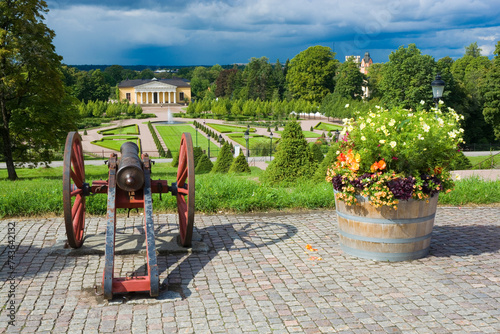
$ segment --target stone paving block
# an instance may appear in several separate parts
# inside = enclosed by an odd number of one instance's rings
[[[57,331],[61,333],[90,332],[111,332],[220,333],[234,332],[311,333],[345,332],[350,333],[499,333],[500,327],[500,208],[452,208],[438,207],[429,256],[423,259],[398,263],[387,263],[360,259],[343,254],[339,246],[335,211],[230,215],[196,215],[195,227],[198,241],[207,245],[202,252],[160,253],[158,259],[160,280],[168,285],[157,299],[144,294],[136,294],[107,301],[94,294],[93,286],[102,284],[103,258],[97,247],[90,243],[85,245],[91,249],[77,255],[61,248],[65,237],[64,224],[61,218],[16,220],[19,262],[16,268],[18,323],[27,332]],[[142,225],[142,217],[118,218],[116,229],[142,247],[140,230],[134,227]],[[144,254],[136,253],[116,256],[116,274],[138,270],[144,267]],[[158,235],[175,235],[177,227],[176,215],[168,214],[155,217],[158,222]],[[91,217],[86,224],[88,238],[104,236],[105,219]],[[6,220],[0,222],[0,263],[5,263],[7,240],[1,236],[5,234]],[[21,327],[7,327],[6,313],[0,309],[0,334],[5,326],[8,333],[21,332]],[[4,284],[0,289],[0,299],[5,303],[9,291]],[[305,248],[309,244],[318,251],[312,252]],[[312,256],[321,257],[321,261],[314,260]]]

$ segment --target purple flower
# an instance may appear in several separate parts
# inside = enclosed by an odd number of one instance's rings
[[[413,193],[413,187],[415,184],[415,178],[411,177],[405,178],[397,178],[392,180],[387,183],[387,185],[392,193],[393,193],[395,198],[402,200],[407,200],[411,198]]]

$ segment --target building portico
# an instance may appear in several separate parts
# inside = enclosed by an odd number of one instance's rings
[[[151,80],[129,80],[121,82],[118,87],[120,92],[120,101],[125,99],[132,103],[139,104],[169,104],[182,102],[186,99],[190,100],[191,96],[191,91],[189,83],[183,80],[178,79],[162,80],[153,79]]]

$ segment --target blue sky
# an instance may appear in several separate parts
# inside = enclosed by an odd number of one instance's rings
[[[45,15],[47,25],[57,33],[54,42],[57,53],[64,57],[63,63],[74,65],[89,64],[120,65],[204,65],[246,63],[253,57],[267,57],[273,63],[278,59],[283,63],[309,47],[317,45],[329,46],[337,53],[336,58],[343,62],[346,55],[363,55],[368,50],[375,62],[387,62],[389,54],[400,46],[415,43],[422,53],[432,55],[436,60],[447,55],[455,59],[464,55],[464,47],[476,41],[482,49],[482,54],[491,57],[496,43],[500,40],[500,0],[358,0],[354,1],[318,0],[217,0],[210,1],[180,0],[157,1],[149,0],[128,1],[118,0],[48,0],[49,13]]]

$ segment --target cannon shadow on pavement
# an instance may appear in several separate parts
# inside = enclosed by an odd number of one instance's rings
[[[245,222],[239,221],[237,222],[211,226],[194,230],[201,235],[203,241],[208,245],[208,252],[192,253],[188,255],[174,254],[165,256],[167,259],[165,267],[161,266],[164,261],[159,261],[160,265],[160,273],[169,272],[166,278],[161,282],[170,291],[174,291],[180,294],[183,299],[187,298],[191,295],[191,291],[189,287],[190,282],[211,262],[222,252],[241,252],[243,257],[246,253],[255,251],[263,247],[271,247],[280,243],[294,236],[298,231],[295,226],[281,223],[247,221]],[[224,266],[214,265],[213,269],[208,270],[225,270]]]

